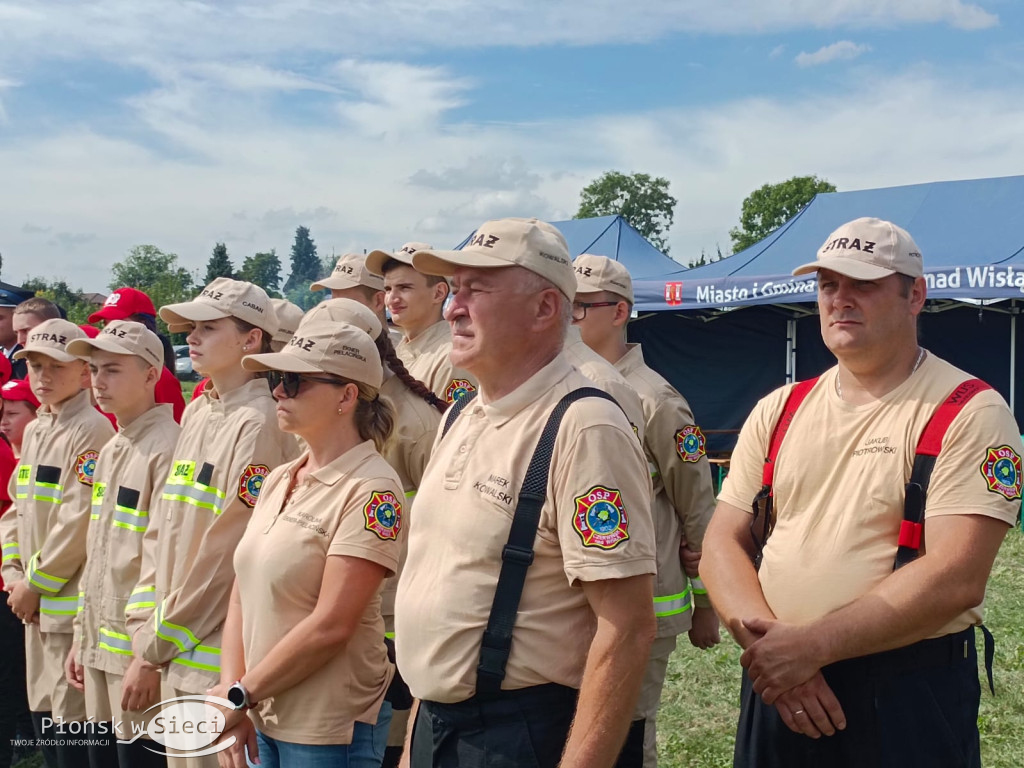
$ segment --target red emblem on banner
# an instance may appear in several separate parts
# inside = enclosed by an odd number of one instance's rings
[[[665,282],[665,302],[671,306],[677,306],[683,304],[683,282]]]

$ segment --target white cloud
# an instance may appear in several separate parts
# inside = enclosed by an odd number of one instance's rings
[[[769,58],[775,59],[781,56],[785,51],[786,47],[783,43],[775,47],[771,50],[769,54]]]
[[[802,52],[796,56],[794,60],[799,67],[812,67],[840,60],[852,60],[871,50],[870,46],[866,44],[857,44],[847,40],[842,40],[823,47],[812,53]]]

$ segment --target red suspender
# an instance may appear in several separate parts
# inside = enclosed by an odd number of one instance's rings
[[[799,407],[817,382],[819,377],[799,382],[791,390],[786,401],[782,412],[773,432],[763,470],[763,485],[771,488],[773,480],[775,463],[784,438],[789,429]]]

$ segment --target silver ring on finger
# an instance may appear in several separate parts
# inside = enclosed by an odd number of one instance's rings
[[[805,710],[801,709],[797,710],[794,710],[793,713],[794,717],[796,715],[805,714]]]

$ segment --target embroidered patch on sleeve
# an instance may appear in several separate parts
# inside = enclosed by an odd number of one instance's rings
[[[1000,495],[1009,500],[1017,500],[1022,498],[1022,460],[1020,455],[1009,445],[1002,446],[989,448],[980,469],[985,479],[989,491]]]
[[[465,395],[470,393],[476,391],[475,386],[469,381],[465,379],[453,379],[448,385],[445,391],[445,399],[448,404],[451,404]]]
[[[628,517],[622,503],[620,491],[602,486],[595,486],[584,494],[575,498],[574,528],[581,538],[583,546],[610,550],[629,537],[628,530]]]
[[[239,483],[238,494],[238,498],[250,508],[254,507],[258,499],[264,479],[269,475],[270,471],[269,467],[265,465],[259,465],[249,464],[241,475]]]
[[[371,531],[379,538],[383,540],[396,540],[402,526],[402,510],[401,503],[395,495],[388,491],[374,491],[363,509],[365,521],[365,529]]]
[[[88,450],[76,456],[75,471],[78,480],[81,484],[92,486],[96,463],[99,453],[94,450]]]
[[[700,428],[695,425],[688,425],[676,432],[675,436],[677,453],[684,462],[695,462],[706,455],[706,439]]]

